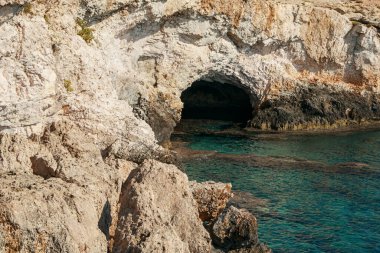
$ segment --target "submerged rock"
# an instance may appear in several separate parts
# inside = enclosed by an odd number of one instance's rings
[[[246,210],[253,211],[253,210],[256,212],[261,209],[266,209],[269,200],[255,197],[252,193],[241,191],[233,191],[233,196],[228,203],[228,205],[232,205],[238,208],[248,209]]]

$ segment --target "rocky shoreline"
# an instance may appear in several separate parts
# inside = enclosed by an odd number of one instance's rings
[[[257,236],[257,222],[253,215],[246,211],[225,206],[232,196],[230,184],[189,182],[186,175],[173,165],[149,159],[152,154],[145,153],[145,159],[128,157],[134,161],[125,160],[118,151],[116,142],[107,152],[97,152],[96,147],[86,135],[73,124],[62,122],[51,125],[41,137],[24,138],[10,135],[0,135],[0,152],[2,164],[0,198],[0,245],[3,252],[210,252],[214,246],[225,252],[271,252],[267,247],[259,243]],[[214,225],[208,233],[202,222]]]
[[[380,95],[368,93],[364,95],[354,91],[338,90],[331,89],[326,86],[310,85],[309,86],[296,88],[295,91],[286,96],[282,95],[268,99],[261,103],[249,125],[251,127],[263,130],[278,130],[282,131],[291,130],[311,130],[338,129],[344,127],[357,127],[362,125],[370,127],[380,121]]]
[[[87,252],[91,253],[118,252],[271,252],[258,240],[256,219],[246,211],[226,206],[229,186],[211,183],[194,186],[175,165],[177,159],[165,146],[180,120],[183,107],[181,95],[198,80],[231,84],[248,96],[254,113],[250,126],[257,129],[270,130],[294,130],[337,127],[362,124],[379,118],[380,68],[378,21],[379,5],[370,1],[327,1],[239,0],[232,3],[228,0],[171,1],[135,0],[57,0],[51,1],[29,0],[0,0],[0,184],[0,252]],[[201,218],[212,216],[210,224],[204,227]]]

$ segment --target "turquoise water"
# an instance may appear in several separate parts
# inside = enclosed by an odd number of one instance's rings
[[[380,130],[323,134],[294,135],[288,134],[250,134],[241,137],[218,134],[175,134],[173,140],[186,141],[190,150],[203,150],[206,155],[195,155],[184,158],[184,168],[191,179],[201,181],[211,180],[233,183],[233,189],[252,193],[256,197],[262,200],[259,205],[245,206],[259,218],[259,238],[270,246],[274,252],[380,252]]]

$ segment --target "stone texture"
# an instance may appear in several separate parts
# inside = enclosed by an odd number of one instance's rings
[[[253,108],[259,110],[264,103],[284,99],[290,94],[296,95],[299,87],[313,84],[333,91],[337,88],[350,93],[359,101],[370,96],[376,96],[376,102],[380,91],[379,38],[377,28],[372,25],[380,13],[377,3],[339,0],[300,1],[263,0],[235,1],[232,9],[229,0],[169,1],[81,1],[60,0],[52,1],[1,1],[0,42],[0,129],[4,132],[27,134],[41,133],[47,124],[62,118],[74,119],[78,125],[98,138],[97,142],[108,145],[116,138],[154,146],[156,140],[163,142],[168,139],[175,124],[179,121],[182,107],[180,94],[198,79],[228,82],[241,88],[250,95]],[[75,23],[78,18],[86,21],[89,28],[93,29],[94,40],[87,44],[78,34],[81,28]],[[316,124],[314,117],[301,117],[294,120],[317,126],[325,127],[325,122]],[[69,91],[64,87],[65,81],[70,81],[73,91]],[[339,115],[330,125],[345,119],[345,115]],[[29,13],[22,10],[26,2],[31,6]],[[264,123],[251,125],[261,128]],[[262,117],[259,113],[256,119],[260,122]],[[369,120],[379,115],[372,113]],[[357,12],[361,17],[352,17]],[[361,21],[352,23],[349,19]]]
[[[315,1],[307,0],[295,0],[285,1],[279,0],[276,2],[283,2],[297,4],[311,5],[320,7],[329,8],[334,10],[346,16],[352,20],[356,20],[368,25],[373,25],[379,28],[380,26],[380,2],[376,0],[333,0],[313,0]]]
[[[47,180],[37,176],[25,174],[23,175],[14,175],[7,173],[1,173],[0,206],[0,252],[4,253],[11,252],[107,252],[107,240],[104,232],[109,232],[102,228],[99,221],[102,209],[101,205],[107,203],[101,193],[97,193],[92,189],[79,186],[75,184],[68,184],[60,179],[54,178]]]
[[[227,204],[233,196],[231,184],[218,183],[214,182],[208,182],[198,183],[193,181],[189,184],[194,197],[197,202],[198,206],[199,215],[203,222],[206,229],[210,232],[213,244],[216,248],[213,248],[212,252],[248,253],[268,253],[272,252],[270,248],[264,244],[260,243],[258,239],[258,227],[256,219],[250,212],[244,209],[238,209],[233,206],[226,207]]]
[[[120,209],[113,252],[194,252],[210,252],[211,248],[209,236],[198,217],[198,213],[195,201],[192,197],[188,182],[187,176],[172,165],[163,164],[153,160],[147,160],[137,169],[132,172],[124,185],[120,199]]]
[[[232,206],[230,206],[219,216],[217,220],[213,225],[211,233],[212,238],[214,243],[217,247],[229,252],[272,252],[266,246],[259,243],[257,231],[258,231],[258,227],[256,219],[251,213],[246,210],[242,209],[238,209]]]
[[[33,136],[29,138],[5,134],[0,136],[0,170],[2,187],[0,191],[0,252],[106,252],[110,232],[109,228],[122,182],[122,173],[104,163],[100,151],[90,138],[86,134],[69,122],[57,122],[48,127],[41,136]]]
[[[286,130],[301,130],[328,129],[360,124],[365,123],[371,119],[380,119],[380,101],[379,97],[368,93],[364,95],[339,89],[333,89],[314,85],[304,86],[302,85],[292,94],[281,96],[268,100],[261,104],[257,113],[250,123],[252,127],[263,129]]]
[[[231,191],[233,185],[228,184],[212,182],[208,182],[198,183],[193,181],[189,184],[194,198],[197,202],[198,206],[199,216],[202,221],[212,221],[216,219],[219,215],[225,208],[229,200],[233,195]]]
[[[167,141],[175,125],[179,122],[183,105],[179,96],[196,80],[227,82],[242,89],[250,96],[255,115],[250,126],[265,129],[291,129],[327,127],[368,122],[379,117],[380,69],[380,42],[378,30],[379,7],[376,1],[321,0],[317,1],[252,0],[244,1],[215,0],[179,1],[113,0],[76,1],[72,0],[38,1],[22,0],[0,0],[0,184],[0,252],[104,252],[108,249],[127,246],[119,237],[131,236],[134,249],[154,250],[162,236],[168,252],[208,252],[209,240],[197,217],[197,211],[185,176],[171,166],[150,161],[139,167],[146,158],[172,162],[171,154],[157,144]],[[183,200],[180,194],[187,192],[186,201],[167,206],[162,202],[148,202],[149,196],[154,197],[153,189],[158,191],[162,200],[169,196]],[[121,198],[122,202],[118,202],[122,186],[132,169],[137,173],[124,184],[142,192],[129,192],[124,190],[122,196],[135,196],[139,201]],[[118,217],[130,213],[137,220],[144,220],[146,214],[153,223],[125,224]],[[83,23],[95,39],[86,42],[79,34],[83,28],[77,23]],[[151,229],[156,237],[149,236],[145,242],[137,243],[143,232],[137,229]],[[150,176],[148,164],[154,164],[163,174],[157,175],[157,182]],[[159,207],[165,210],[157,217],[144,207]],[[134,179],[140,177],[151,185],[142,184]],[[173,182],[164,176],[171,175],[181,183]],[[173,216],[184,210],[181,221]],[[127,232],[133,226],[140,234]],[[133,202],[138,209],[126,209]],[[314,96],[314,92],[321,93],[321,97]],[[163,185],[160,180],[171,184]],[[175,238],[175,244],[168,238]]]

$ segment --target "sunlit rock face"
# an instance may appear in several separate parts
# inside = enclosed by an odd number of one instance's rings
[[[6,251],[39,252],[36,247],[53,252],[103,252],[106,248],[110,249],[117,226],[121,185],[127,180],[130,171],[138,168],[145,159],[154,159],[166,162],[172,161],[169,153],[157,144],[169,139],[173,128],[180,120],[183,106],[181,95],[198,80],[232,85],[242,90],[249,98],[253,113],[249,125],[261,129],[299,129],[338,126],[363,122],[379,117],[380,67],[380,42],[378,32],[378,8],[367,9],[371,0],[359,4],[352,1],[287,1],[171,0],[167,1],[117,0],[58,0],[54,1],[0,0],[0,170],[3,186],[0,198],[0,248]],[[317,95],[322,91],[326,94],[321,98]],[[30,208],[37,203],[38,208]]]
[[[0,87],[1,101],[0,127],[4,132],[40,133],[45,124],[65,117],[73,120],[96,135],[100,142],[108,142],[102,137],[115,135],[127,137],[125,129],[133,128],[144,129],[142,136],[152,138],[162,141],[168,139],[172,129],[180,119],[182,107],[181,94],[197,80],[203,80],[240,85],[250,97],[253,107],[273,100],[286,98],[311,85],[324,86],[337,92],[344,91],[353,92],[358,99],[366,99],[379,93],[380,49],[376,8],[370,13],[365,3],[321,1],[265,1],[257,0],[232,2],[225,0],[180,1],[80,1],[35,2],[34,1],[1,1],[1,33]],[[79,34],[84,29],[77,20],[83,21],[91,31],[93,39],[87,42]],[[373,118],[379,115],[375,112],[362,118]],[[251,126],[272,125],[265,121]],[[306,123],[319,121],[305,117]],[[347,119],[345,115],[340,115],[339,120]],[[339,111],[351,110],[355,108],[343,108]],[[377,104],[378,96],[371,102]],[[292,126],[298,125],[294,122],[287,122]]]

